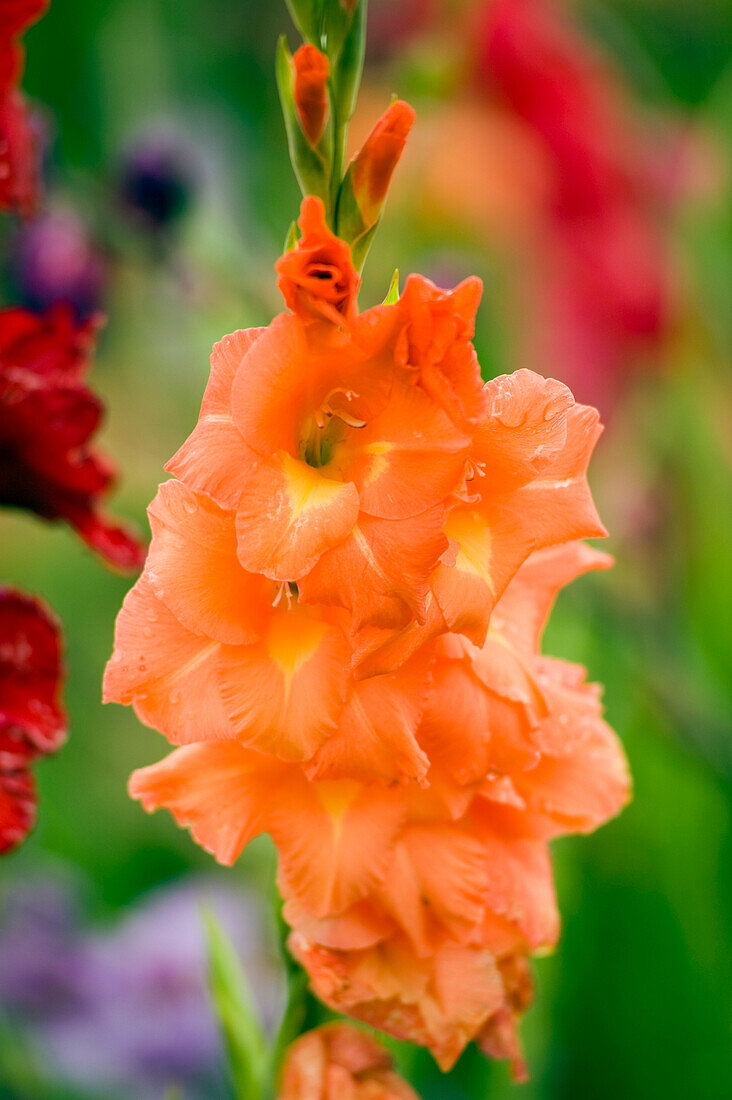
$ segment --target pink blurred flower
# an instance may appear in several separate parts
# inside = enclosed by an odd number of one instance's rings
[[[534,285],[540,318],[536,335],[543,368],[556,371],[573,386],[581,399],[607,405],[616,380],[611,377],[633,359],[659,347],[669,329],[676,304],[676,275],[664,225],[669,199],[658,186],[657,160],[665,155],[651,134],[650,142],[635,123],[621,79],[606,60],[586,41],[552,0],[493,0],[481,10],[475,72],[476,86],[493,96],[532,136],[543,153],[550,185],[546,197],[538,275]]]

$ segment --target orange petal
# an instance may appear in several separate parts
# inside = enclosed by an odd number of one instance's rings
[[[313,916],[320,918],[342,912],[364,897],[382,880],[388,865],[391,849],[405,812],[403,801],[396,792],[374,786],[364,786],[351,780],[329,781],[310,783],[294,769],[288,773],[287,785],[279,788],[277,806],[272,807],[269,829],[280,853],[279,883],[285,898],[294,894]]]
[[[550,547],[532,554],[520,569],[506,590],[495,610],[492,620],[492,626],[507,637],[519,649],[533,653],[538,649],[542,632],[557,594],[566,585],[586,572],[608,568],[614,563],[612,557],[580,541],[574,541],[562,545]]]
[[[480,782],[489,768],[491,732],[489,726],[486,690],[474,676],[458,661],[441,659],[437,662],[433,670],[433,689],[428,699],[418,731],[418,741],[429,757],[431,765],[430,782],[434,781],[434,771],[444,772],[459,785]]]
[[[356,434],[348,447],[348,456],[343,468],[343,476],[354,482],[358,488],[362,511],[387,520],[414,516],[444,501],[447,495],[458,488],[464,469],[469,440],[455,429],[445,413],[416,385],[395,381],[388,404],[382,412]]]
[[[303,427],[308,418],[321,408],[329,393],[335,388],[360,392],[353,373],[364,361],[364,356],[349,336],[330,325],[306,325],[295,315],[282,313],[272,321],[247,358],[246,370],[237,373],[232,385],[231,406],[235,423],[246,443],[265,459],[281,449],[293,455],[299,454]]]
[[[260,754],[251,752],[233,742],[189,745],[176,750],[160,762],[133,772],[129,786],[131,797],[139,800],[148,812],[164,806],[172,813],[179,825],[189,827],[196,841],[222,863],[232,865],[248,841],[266,828],[266,813],[271,797],[271,792],[279,777],[276,764]]]
[[[479,646],[485,638],[491,614],[500,593],[501,580],[496,571],[496,557],[500,562],[501,539],[497,544],[495,533],[479,512],[465,507],[456,507],[448,515],[443,529],[457,551],[454,564],[439,563],[431,579],[431,586],[435,599],[450,630],[463,634]]]
[[[437,1042],[432,1049],[436,1060],[444,1072],[449,1070],[468,1041],[474,1038],[486,1019],[499,1007],[503,1000],[503,983],[495,961],[490,953],[478,947],[446,945],[435,957],[434,967],[436,999],[440,1012],[439,1020],[447,1022],[436,1033]]]
[[[282,1072],[278,1100],[419,1100],[416,1094],[392,1069],[393,1057],[373,1037],[362,1030],[343,1022],[329,1023],[299,1037],[288,1050]]]
[[[326,479],[319,471],[281,450],[273,461],[263,463],[243,488],[236,512],[236,526],[239,559],[245,568],[280,581],[299,580],[311,569],[325,551],[343,541],[352,529],[358,515],[358,494],[354,485]]]
[[[216,641],[233,644],[251,643],[260,637],[270,615],[274,586],[261,577],[247,572],[242,568],[237,557],[234,517],[203,496],[192,492],[179,482],[171,481],[160,486],[157,496],[148,509],[153,537],[146,564],[146,574],[153,590],[189,631],[206,635]]]
[[[288,925],[321,945],[339,950],[352,950],[370,947],[393,933],[397,927],[394,920],[382,907],[370,900],[357,902],[343,913],[318,919],[313,917],[297,898],[293,897],[286,901],[283,908],[283,916]]]
[[[178,744],[236,736],[221,702],[216,679],[216,670],[220,645],[209,638],[188,631],[154,594],[147,578],[144,574],[126,597],[116,623],[114,652],[105,670],[104,683],[104,702],[132,703],[140,721],[159,730],[172,742]]]
[[[474,277],[465,280],[452,290],[442,290],[421,275],[409,275],[398,305],[406,323],[397,350],[397,359],[406,369],[415,374],[420,385],[457,425],[469,430],[484,420],[487,404],[477,358],[471,342],[474,331],[475,316],[482,292],[481,280]]]
[[[492,495],[503,494],[531,481],[546,465],[548,455],[563,448],[566,442],[567,416],[574,403],[571,391],[563,384],[551,378],[547,379],[525,368],[507,376],[496,377],[487,383],[484,391],[487,403],[487,414],[475,437],[475,458],[485,464],[484,486],[477,486]]]
[[[424,779],[429,765],[429,760],[418,744],[415,735],[430,682],[429,662],[418,658],[407,667],[392,675],[376,677],[356,684],[339,718],[336,732],[324,743],[306,770],[310,778],[336,779],[350,776],[366,783],[382,780]]]
[[[426,955],[438,945],[430,936],[430,922],[438,922],[442,929],[442,940],[464,941],[480,926],[484,911],[484,898],[488,873],[483,846],[477,839],[454,825],[441,824],[411,825],[402,833],[395,854],[395,862],[378,893],[389,911],[412,940],[418,953]]]
[[[266,330],[259,328],[237,331],[225,337],[214,346],[211,357],[211,373],[204,395],[198,422],[188,439],[168,463],[165,468],[192,489],[209,495],[223,507],[233,507],[238,499],[244,475],[250,471],[257,458],[246,444],[232,417],[231,398],[233,381],[241,364],[251,348]]]
[[[618,813],[629,800],[631,784],[626,758],[615,734],[603,720],[598,718],[576,752],[559,757],[542,756],[537,766],[527,773],[516,775],[516,786],[531,811],[548,815],[557,823],[555,834],[574,832],[589,833]]]
[[[425,616],[429,593],[428,580],[432,569],[448,545],[442,530],[442,509],[434,508],[408,520],[385,520],[372,518],[362,513],[348,538],[322,558],[300,585],[301,597],[305,602],[333,604],[347,608],[352,614],[354,632],[367,623],[382,627],[403,627],[410,618],[410,610],[420,618]]]
[[[291,761],[308,760],[334,729],[345,695],[349,654],[344,635],[296,605],[292,609],[280,608],[274,613],[266,635],[259,644],[246,647],[222,647],[218,665],[218,681],[225,710],[240,743]]]
[[[391,672],[397,669],[431,640],[448,630],[443,614],[430,590],[425,601],[426,608],[423,622],[413,619],[398,631],[370,626],[364,627],[355,634],[353,659],[354,675],[358,680]]]
[[[315,993],[337,1011],[350,1014],[401,1039],[428,1046],[442,1069],[448,1071],[464,1048],[503,1001],[503,982],[492,955],[479,947],[444,947],[428,959],[419,959],[406,939],[396,937],[361,952],[337,952],[320,947],[296,932],[288,942],[290,949],[307,970]]]
[[[597,410],[588,406],[574,405],[567,415],[567,434],[566,445],[554,454],[536,479],[520,488],[511,498],[511,508],[522,514],[534,517],[533,546],[537,549],[557,543],[584,538],[605,537],[607,532],[598,515],[587,481],[587,470],[590,458],[602,430]]]
[[[555,945],[559,929],[559,918],[554,890],[550,857],[546,842],[531,835],[524,815],[517,810],[478,800],[472,811],[475,834],[484,848],[486,864],[489,870],[487,889],[484,896],[487,907],[494,913],[514,923],[533,949]]]

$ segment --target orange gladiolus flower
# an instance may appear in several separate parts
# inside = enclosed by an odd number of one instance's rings
[[[607,565],[607,559],[577,543],[535,554],[515,577],[496,609],[492,628],[482,650],[453,634],[426,648],[427,680],[418,669],[405,666],[401,725],[380,677],[369,680],[377,711],[366,712],[367,701],[344,708],[360,715],[361,727],[342,724],[315,755],[315,766],[284,762],[231,741],[189,745],[134,775],[130,790],[149,810],[164,805],[222,862],[232,863],[251,837],[269,830],[280,852],[279,886],[286,900],[284,915],[295,930],[291,948],[310,972],[315,991],[332,1006],[404,1038],[427,1044],[444,1067],[451,1065],[469,1039],[477,1038],[489,1051],[510,1058],[522,1071],[515,1025],[519,1000],[506,981],[532,950],[553,946],[559,930],[547,841],[558,834],[592,829],[619,810],[628,795],[627,770],[617,741],[602,720],[596,690],[582,684],[581,669],[536,655],[542,624],[558,588],[578,573]],[[381,777],[370,760],[380,719],[397,752],[406,735],[427,767],[416,783],[393,786],[383,781],[397,766],[383,750]],[[368,783],[344,777],[350,758],[353,772],[365,771]],[[323,752],[334,770],[321,778]]]
[[[302,240],[277,266],[290,309],[265,328],[232,334],[215,346],[198,426],[167,467],[178,479],[162,485],[149,510],[153,539],[143,575],[124,602],[105,679],[105,698],[127,703],[178,747],[165,759],[132,775],[130,791],[149,810],[166,806],[221,863],[233,863],[252,836],[268,831],[279,851],[279,880],[294,951],[309,971],[315,992],[335,1008],[429,1047],[446,1068],[471,1039],[523,1072],[515,1024],[528,999],[527,957],[555,943],[559,927],[547,844],[559,833],[590,831],[620,809],[628,794],[628,773],[617,741],[602,719],[598,691],[577,667],[539,655],[540,631],[557,591],[573,577],[610,561],[577,540],[604,532],[587,487],[586,468],[599,429],[596,411],[577,405],[565,386],[527,371],[482,384],[471,340],[480,284],[471,279],[450,293],[412,276],[399,302],[357,313],[357,280],[347,247],[328,231],[318,199],[303,203]]]
[[[284,1065],[278,1100],[418,1100],[417,1095],[393,1069],[393,1058],[370,1034],[347,1024],[337,1023],[323,1026],[302,1036],[289,1048]]]

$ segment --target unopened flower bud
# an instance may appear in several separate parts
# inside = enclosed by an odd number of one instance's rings
[[[328,93],[327,84],[329,73],[329,59],[313,45],[303,44],[293,56],[294,82],[294,100],[301,127],[311,146],[317,145],[322,135],[325,125],[328,109]]]
[[[407,103],[399,100],[394,102],[381,117],[352,163],[351,167],[353,192],[365,225],[372,226],[379,218],[393,172],[402,154],[410,131],[415,119],[414,109]]]

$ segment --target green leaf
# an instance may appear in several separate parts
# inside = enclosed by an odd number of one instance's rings
[[[237,1100],[263,1100],[269,1062],[268,1045],[262,1029],[247,980],[235,950],[213,913],[205,908],[203,914],[208,953],[208,982],[210,995],[220,1026],[229,1062]]]
[[[383,304],[388,305],[394,304],[398,301],[399,295],[399,270],[395,269],[391,280],[388,292],[384,300]]]

